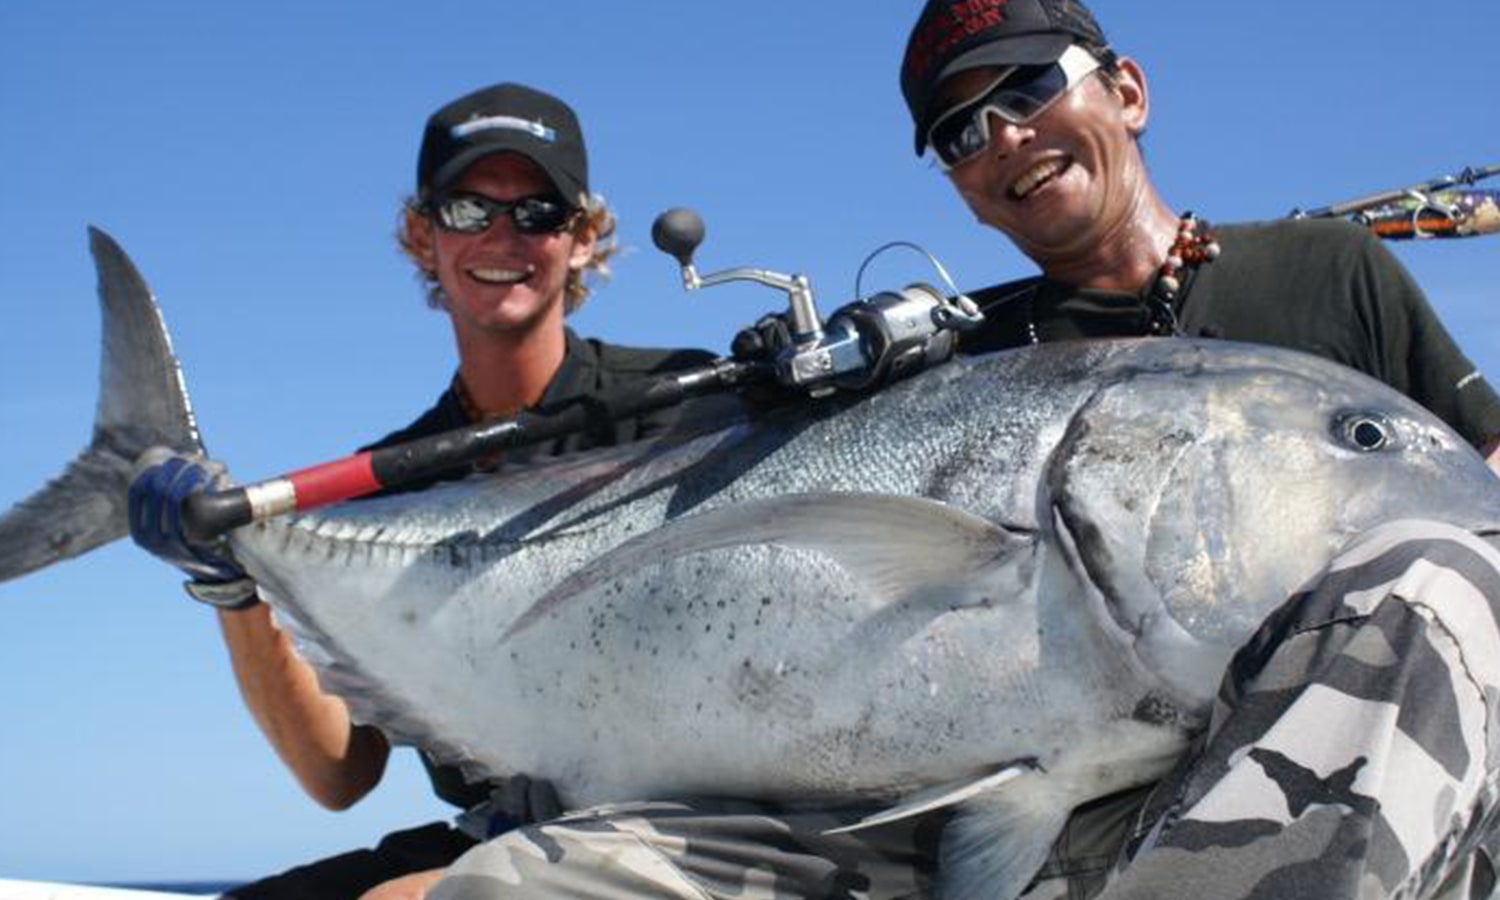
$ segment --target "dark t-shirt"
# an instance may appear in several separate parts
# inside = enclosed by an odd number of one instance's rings
[[[676,350],[623,347],[578,337],[570,328],[567,332],[565,357],[536,408],[555,407],[636,380],[707,364],[716,357],[706,351],[687,349]],[[610,446],[652,437],[671,429],[684,415],[711,416],[729,414],[728,406],[710,401],[697,403],[689,413],[679,406],[624,419],[592,431],[564,436],[546,445],[520,448],[506,453],[504,461],[510,464],[602,446]],[[410,425],[363,449],[378,449],[473,424],[451,387],[440,396],[435,405]],[[468,783],[457,768],[435,765],[424,752],[420,755],[439,798],[467,810],[489,798],[488,786]],[[440,478],[403,488],[404,492],[431,485]],[[447,478],[463,478],[469,471],[457,471]]]
[[[1175,312],[1183,334],[1268,344],[1311,353],[1357,369],[1388,384],[1427,407],[1477,447],[1500,434],[1500,398],[1458,348],[1407,271],[1369,231],[1341,220],[1313,220],[1231,225],[1212,228],[1223,250],[1219,258],[1192,271],[1184,281]],[[1152,315],[1142,295],[1074,288],[1039,276],[992,287],[971,295],[986,312],[986,325],[962,339],[962,352],[979,353],[1031,343],[1031,325],[1040,341],[1152,334]]]

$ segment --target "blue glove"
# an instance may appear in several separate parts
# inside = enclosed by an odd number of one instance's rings
[[[476,840],[485,841],[511,830],[525,825],[552,820],[561,816],[564,811],[555,787],[550,781],[519,774],[505,779],[492,786],[489,799],[457,816],[457,828]]]
[[[233,609],[244,608],[257,602],[253,582],[239,565],[223,539],[206,542],[194,542],[183,533],[182,512],[187,498],[196,493],[226,483],[225,469],[220,463],[196,457],[172,455],[154,448],[143,457],[128,492],[128,513],[130,533],[135,543],[155,556],[179,568],[192,578],[185,586],[191,596],[215,606]]]

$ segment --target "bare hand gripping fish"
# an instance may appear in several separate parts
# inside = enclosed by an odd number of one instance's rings
[[[950,805],[959,813],[942,838],[945,896],[1015,896],[1024,886],[1076,804],[1159,777],[1205,720],[1211,695],[1233,650],[1354,534],[1395,518],[1427,516],[1479,531],[1500,527],[1500,485],[1464,441],[1416,404],[1360,374],[1302,354],[1221,342],[1150,340],[1056,344],[945,364],[858,402],[799,406],[708,434],[678,436],[249,526],[231,535],[234,550],[332,691],[344,696],[357,717],[482,779],[523,772],[553,780],[569,806],[714,794],[825,808],[861,804],[883,809],[866,824]],[[149,290],[114,241],[92,233],[105,319],[102,390],[93,442],[62,476],[0,518],[0,579],[13,577],[124,535],[125,489],[136,457],[155,444],[186,453],[202,449],[176,365]]]

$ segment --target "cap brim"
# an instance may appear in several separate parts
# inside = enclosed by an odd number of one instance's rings
[[[502,153],[516,153],[534,162],[547,176],[556,191],[571,203],[579,202],[586,189],[578,180],[547,159],[547,154],[540,152],[549,146],[526,134],[496,134],[482,144],[469,147],[446,162],[432,177],[430,189],[433,194],[440,194],[462,175],[472,165],[482,159]]]
[[[933,110],[930,105],[937,88],[947,79],[962,72],[977,68],[1034,65],[1044,65],[1056,62],[1075,40],[1074,35],[1049,32],[1016,36],[986,43],[974,48],[950,61],[931,82],[923,102],[924,116],[917,125],[915,135],[915,153],[920,156],[926,149],[926,136],[933,122],[944,110]]]

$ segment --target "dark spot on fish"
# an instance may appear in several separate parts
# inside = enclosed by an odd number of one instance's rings
[[[1149,725],[1164,726],[1171,726],[1179,724],[1183,717],[1180,709],[1170,701],[1156,694],[1148,694],[1139,701],[1132,713],[1133,719]]]

